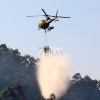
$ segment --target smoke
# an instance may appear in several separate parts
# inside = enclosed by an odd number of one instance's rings
[[[57,98],[59,98],[65,93],[69,86],[68,75],[70,71],[69,57],[67,56],[54,57],[44,56],[45,57],[41,57],[38,68],[37,69],[37,76],[38,82],[41,92],[42,95],[46,98],[47,98],[51,95],[50,94],[54,93]]]

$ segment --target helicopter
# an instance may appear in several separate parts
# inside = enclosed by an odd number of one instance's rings
[[[51,22],[56,21],[54,22],[59,21],[58,18],[71,18],[69,17],[65,17],[56,15],[58,14],[58,9],[55,16],[49,15],[43,10],[45,9],[41,9],[44,13],[44,15],[38,15],[32,16],[28,16],[26,17],[31,17],[44,16],[45,18],[45,19],[40,21],[38,25],[38,30],[44,29],[45,31],[45,33],[49,32],[50,31],[53,29],[55,28],[53,26],[49,26]],[[44,51],[45,55],[49,53],[50,51],[50,49],[48,45],[47,47],[47,43],[46,44],[46,46],[44,46]],[[47,42],[47,35],[46,37],[45,35],[46,41]],[[49,17],[54,17],[52,18]],[[48,34],[46,34],[44,34],[46,35]]]
[[[47,17],[45,19],[40,21],[38,25],[38,30],[44,29],[45,31],[45,33],[52,30],[53,29],[55,28],[53,26],[49,26],[51,22],[55,21],[55,22],[60,20],[56,20],[59,18],[71,18],[69,17],[57,16],[58,12],[58,9],[55,16],[49,15],[43,10],[45,9],[41,9],[44,13],[44,15],[41,15],[29,16],[26,17],[32,17],[43,16]],[[49,19],[51,18],[49,17],[55,17],[53,18]]]

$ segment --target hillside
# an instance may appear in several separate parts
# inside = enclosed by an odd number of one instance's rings
[[[41,100],[44,98],[40,96],[40,93],[36,78],[36,67],[37,59],[26,54],[27,55],[22,56],[20,52],[16,49],[14,50],[7,47],[6,44],[1,44],[0,47],[0,92],[0,100],[6,95],[6,99],[5,97],[4,100],[21,100],[20,97],[21,98],[25,98],[23,100],[33,100],[39,97],[39,100]],[[71,80],[69,77],[69,80],[71,83],[70,87],[66,93],[61,99],[62,100],[100,100],[100,81],[94,80],[92,80],[87,74],[83,79],[80,74],[81,73],[76,73],[72,78]],[[15,97],[17,96],[15,95],[19,95],[15,92],[16,88],[14,87],[17,87],[17,91],[18,91],[20,98]],[[22,91],[19,91],[19,86],[22,90]],[[25,90],[23,91],[23,85],[25,88]]]

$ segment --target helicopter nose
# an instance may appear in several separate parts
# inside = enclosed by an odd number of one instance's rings
[[[40,27],[40,22],[38,25],[39,29]]]

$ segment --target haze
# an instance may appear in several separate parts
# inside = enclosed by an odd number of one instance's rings
[[[71,17],[71,19],[58,19],[61,21],[54,23],[50,25],[55,27],[55,29],[48,33],[49,45],[49,46],[54,47],[63,47],[64,52],[70,55],[72,61],[72,65],[73,69],[72,75],[78,72],[83,76],[88,75],[92,78],[100,80],[100,38],[100,28],[99,30],[100,24],[100,0],[95,0],[97,1],[91,0],[73,0],[75,1],[69,0],[44,0],[40,1],[34,0],[16,0],[18,1],[12,0],[1,0],[0,5],[0,44],[6,43],[5,44],[9,47],[14,49],[18,48],[22,55],[26,54],[30,54],[36,58],[38,57],[39,50],[39,46],[40,47],[44,46],[44,31],[37,31],[37,26],[40,20],[45,18],[44,17],[28,18],[25,16],[32,15],[40,15],[44,13],[41,10],[42,7],[47,13],[48,14],[55,15],[57,9],[58,11],[58,15]]]

